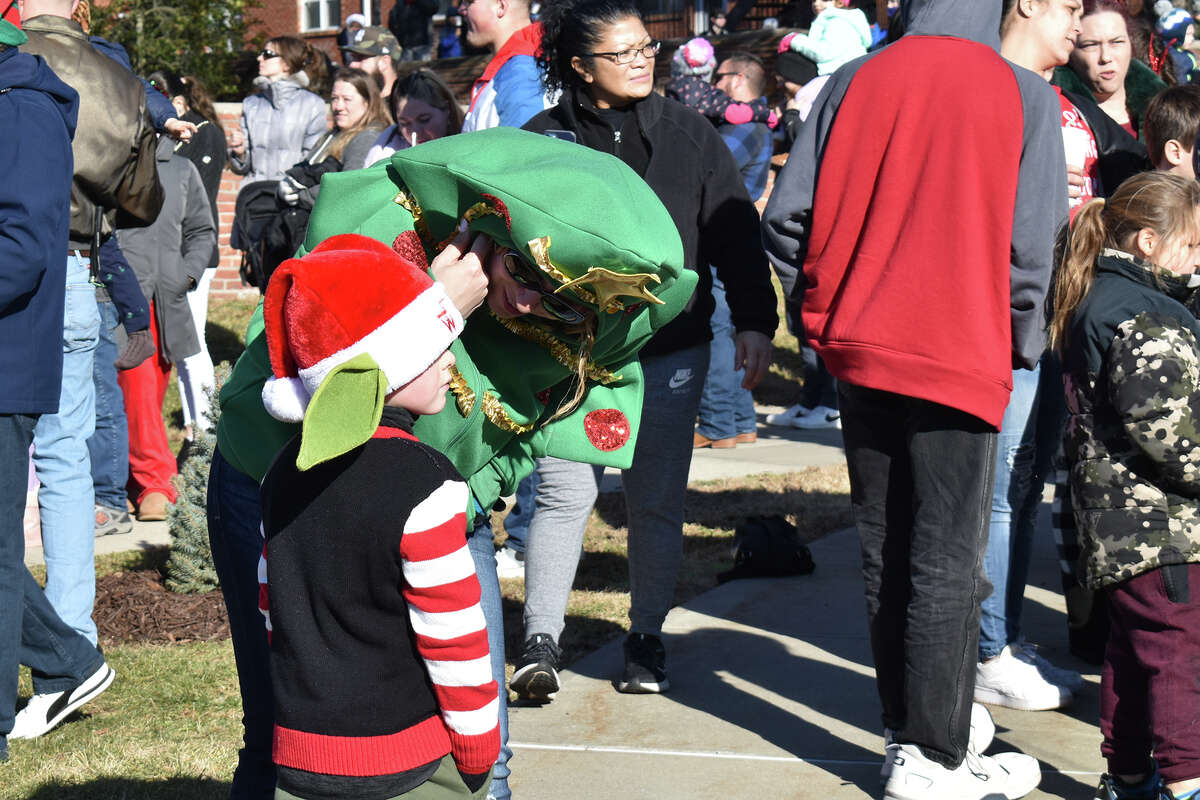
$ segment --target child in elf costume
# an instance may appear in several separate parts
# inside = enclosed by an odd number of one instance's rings
[[[637,352],[650,336],[678,314],[691,297],[698,276],[684,267],[681,241],[669,214],[646,184],[617,158],[548,137],[509,128],[497,128],[433,141],[399,152],[369,169],[326,176],[309,225],[306,250],[337,234],[358,233],[388,245],[420,268],[434,261],[464,222],[470,233],[491,239],[484,266],[489,279],[488,300],[449,348],[456,361],[450,384],[452,399],[440,413],[420,416],[412,427],[420,440],[445,454],[470,485],[465,507],[469,544],[482,588],[494,679],[499,683],[502,748],[490,792],[500,800],[508,797],[503,632],[493,544],[486,512],[532,470],[534,457],[548,455],[625,469],[631,462],[641,413],[642,387]],[[274,420],[263,407],[263,386],[272,374],[260,307],[249,324],[246,349],[221,393],[221,414],[209,494],[209,527],[218,573],[225,588],[243,696],[246,746],[235,777],[263,774],[262,753],[268,754],[273,710],[259,702],[266,675],[266,639],[244,607],[255,584],[257,509],[238,500],[261,479],[273,457],[296,431],[295,425]],[[299,423],[303,412],[299,401],[288,411],[281,397],[275,415]],[[358,281],[355,269],[345,269],[345,282]],[[394,475],[398,487],[408,478]]]
[[[482,797],[499,749],[497,686],[491,675],[479,586],[465,539],[467,485],[447,459],[412,435],[414,416],[438,413],[444,406],[454,358],[447,348],[463,329],[463,319],[441,285],[379,241],[349,234],[329,238],[305,258],[286,261],[271,278],[264,301],[265,332],[274,373],[263,396],[269,413],[287,418],[303,407],[303,428],[278,455],[262,484],[263,552],[260,603],[270,636],[276,717],[273,751],[278,770],[277,798]]]

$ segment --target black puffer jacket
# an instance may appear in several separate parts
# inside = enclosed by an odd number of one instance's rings
[[[758,214],[748,197],[732,154],[711,123],[685,106],[654,93],[634,104],[634,113],[621,131],[616,133],[598,114],[586,94],[567,89],[559,103],[531,119],[523,128],[541,133],[553,130],[570,131],[581,145],[618,156],[644,179],[668,210],[680,233],[686,266],[700,275],[696,292],[682,313],[652,337],[641,352],[649,356],[669,353],[712,340],[709,322],[714,306],[711,290],[712,276],[707,266],[712,263],[725,286],[734,325],[739,332],[753,330],[772,337],[778,322],[775,295],[760,237]]]

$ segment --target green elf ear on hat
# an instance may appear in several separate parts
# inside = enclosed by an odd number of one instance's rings
[[[462,332],[464,320],[443,289],[421,270],[382,243],[363,236],[348,234],[330,238],[304,257],[285,261],[273,274],[264,298],[263,312],[272,376],[263,387],[263,405],[274,418],[287,422],[303,422],[301,447],[297,465],[302,471],[343,454],[366,442],[378,426],[386,396],[423,373]]]
[[[0,45],[4,45],[14,47],[24,44],[28,41],[27,35],[19,28],[6,20],[0,19]]]

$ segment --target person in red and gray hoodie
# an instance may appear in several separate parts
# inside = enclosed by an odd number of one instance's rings
[[[990,589],[980,567],[987,536],[997,432],[1012,386],[1012,366],[1034,367],[1044,347],[1044,302],[1051,271],[1054,236],[1066,219],[1066,177],[1058,98],[1041,77],[1005,61],[998,55],[1002,0],[962,3],[949,0],[911,0],[903,9],[907,34],[892,46],[839,68],[822,91],[792,150],[764,214],[765,241],[771,258],[804,274],[792,296],[801,302],[805,335],[837,379],[854,510],[862,544],[869,624],[885,730],[887,798],[1022,796],[1035,788],[1041,776],[1035,759],[1016,753],[982,756],[990,726],[971,722],[981,600]]]

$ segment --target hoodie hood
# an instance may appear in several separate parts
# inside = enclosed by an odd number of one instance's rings
[[[51,99],[62,117],[71,137],[73,137],[77,122],[79,100],[76,91],[60,80],[41,57],[10,49],[0,54],[0,92],[16,89],[26,89],[43,93]]]
[[[1002,13],[1003,0],[906,0],[902,7],[906,35],[947,36],[967,39],[986,45],[999,52],[1000,46],[999,31]]]

